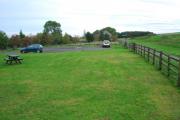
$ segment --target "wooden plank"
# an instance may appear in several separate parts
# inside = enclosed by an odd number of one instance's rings
[[[176,74],[178,74],[178,71],[174,70],[175,69],[171,69],[169,70]]]
[[[162,65],[165,65],[163,66],[168,67],[168,63],[162,61]]]
[[[162,57],[162,59],[164,62],[168,62],[168,57],[166,58]],[[169,58],[170,60],[170,57]]]
[[[178,66],[175,65],[170,62],[170,66],[174,67],[174,68],[178,69]]]
[[[167,57],[168,59],[169,55],[168,54],[164,53],[163,52],[163,56]]]
[[[170,56],[171,58],[172,59],[176,61],[179,61],[180,59],[180,57],[178,60],[178,58],[174,56]]]
[[[152,55],[154,54],[152,50],[151,52],[149,49],[149,54]]]
[[[160,55],[155,54],[155,55],[158,59]]]

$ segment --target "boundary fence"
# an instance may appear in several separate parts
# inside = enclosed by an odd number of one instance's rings
[[[147,61],[153,64],[158,70],[162,71],[162,73],[169,77],[171,77],[176,80],[177,80],[176,83],[179,88],[180,86],[180,58],[177,57],[172,55],[167,54],[161,51],[159,51],[155,49],[149,47],[134,43],[129,43],[125,40],[120,42],[122,43],[122,45],[126,48],[127,48],[135,53],[140,55],[144,57]]]

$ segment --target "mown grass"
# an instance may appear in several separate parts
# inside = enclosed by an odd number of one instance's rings
[[[173,34],[164,34],[152,36],[140,37],[139,38],[131,39],[133,43],[134,42],[145,45],[149,47],[151,47],[161,51],[163,51],[170,54],[180,56],[180,33],[175,33]]]
[[[2,60],[0,67],[0,119],[3,120],[79,120],[180,120],[180,92],[170,81],[152,66],[146,62],[139,56],[128,51],[128,50],[118,47],[116,47],[110,50],[98,51],[68,52],[60,53],[27,54],[23,54],[24,62],[20,65],[5,65]],[[1,54],[0,57],[2,58],[5,56]]]

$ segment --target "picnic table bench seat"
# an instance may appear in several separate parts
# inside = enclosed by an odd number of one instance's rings
[[[20,63],[20,65],[22,60],[24,60],[18,56],[14,57],[15,56],[11,57],[13,56],[9,56],[3,59],[6,61],[6,64],[12,64],[14,60],[15,63]]]

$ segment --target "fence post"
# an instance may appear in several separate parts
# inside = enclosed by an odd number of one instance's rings
[[[140,45],[136,44],[136,52],[138,55],[139,51],[139,46]]]
[[[155,65],[155,61],[156,51],[157,50],[153,49],[153,65]]]
[[[146,52],[145,54],[146,50],[146,47],[144,45],[144,59],[146,56]]]
[[[179,57],[179,62],[178,75],[178,79],[177,86],[180,87],[180,59]]]
[[[124,43],[124,47],[127,48],[127,41],[125,39]]]
[[[168,67],[167,65],[168,73],[167,75],[169,78],[170,74],[170,64],[171,60],[170,62],[171,58],[170,60],[170,55],[168,55]]]
[[[136,52],[138,55],[138,44],[136,44]]]
[[[133,43],[133,50],[136,54],[136,43]]]
[[[150,48],[148,46],[148,63],[150,60]]]
[[[139,55],[141,55],[141,45],[139,45]]]
[[[162,68],[162,56],[163,52],[161,51],[160,50],[159,62],[159,70],[163,69]]]
[[[140,47],[140,52],[142,57],[142,44]]]

